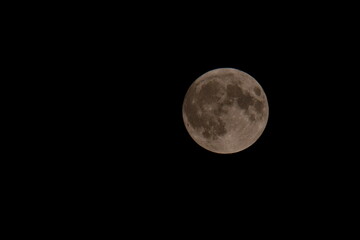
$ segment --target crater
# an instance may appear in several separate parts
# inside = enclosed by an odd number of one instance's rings
[[[260,96],[261,95],[261,91],[259,87],[254,87],[254,93],[258,96]]]
[[[227,132],[225,128],[225,124],[221,119],[213,117],[214,116],[207,116],[206,120],[205,118],[203,129],[204,127],[204,131],[202,134],[205,138],[209,139],[210,138],[213,140],[218,139],[219,136],[222,136],[226,134]]]

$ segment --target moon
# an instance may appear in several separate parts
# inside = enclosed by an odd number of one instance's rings
[[[259,138],[262,134],[267,124],[269,113],[269,108],[267,98],[263,89],[257,81],[253,77],[246,73],[237,69],[231,68],[220,68],[209,71],[202,75],[193,82],[189,88],[185,96],[182,108],[183,121],[188,132],[193,140],[202,147],[212,152],[223,154],[229,154],[239,152],[253,145]]]

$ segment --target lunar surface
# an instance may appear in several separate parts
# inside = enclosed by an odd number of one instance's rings
[[[262,88],[256,80],[248,74],[242,71],[231,68],[220,68],[207,72],[195,80],[186,93],[182,110],[184,123],[188,132],[194,141],[202,147],[210,151],[217,153],[226,154],[238,152],[247,148],[256,142],[263,132],[267,124],[269,113],[269,109],[266,96]]]

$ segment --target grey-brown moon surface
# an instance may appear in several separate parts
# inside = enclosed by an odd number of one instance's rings
[[[267,124],[269,113],[269,108],[267,98],[263,89],[257,81],[250,75],[242,71],[232,68],[220,68],[209,71],[202,75],[193,82],[189,88],[185,96],[182,108],[183,118],[185,126],[192,139],[200,146],[212,152],[223,154],[235,153],[243,150],[249,147],[257,141],[262,134]]]

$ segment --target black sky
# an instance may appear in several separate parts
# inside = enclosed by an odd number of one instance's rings
[[[299,6],[273,6],[278,11],[271,11],[264,7],[249,8],[242,6],[233,12],[230,5],[215,6],[216,12],[188,7],[183,11],[162,11],[163,6],[159,7],[159,14],[137,6],[133,13],[124,7],[98,9],[87,11],[85,5],[62,13],[51,22],[48,15],[34,23],[26,21],[21,25],[26,29],[19,41],[20,60],[28,67],[15,70],[25,75],[24,83],[16,82],[30,97],[21,102],[21,118],[17,120],[25,131],[15,137],[29,147],[15,150],[27,156],[18,163],[31,177],[38,179],[38,183],[29,183],[29,189],[39,188],[42,194],[61,200],[54,208],[70,209],[69,217],[82,208],[85,216],[103,212],[112,216],[98,219],[114,219],[128,211],[125,221],[131,224],[131,219],[153,222],[156,217],[161,217],[171,225],[167,219],[183,219],[197,226],[196,215],[211,219],[213,211],[231,213],[236,220],[246,210],[250,216],[270,222],[280,214],[283,219],[300,216],[310,219],[315,215],[328,216],[333,206],[328,200],[347,194],[346,188],[354,175],[349,173],[357,159],[347,151],[357,142],[345,137],[345,133],[355,136],[352,123],[357,108],[347,109],[349,103],[356,103],[357,95],[348,93],[355,89],[354,78],[346,78],[344,72],[357,67],[343,62],[347,53],[353,54],[352,48],[347,48],[346,24],[338,25],[337,17],[330,12],[310,6],[298,11]],[[256,143],[242,152],[226,155],[212,153],[197,145],[187,132],[182,119],[182,105],[187,89],[199,76],[212,69],[225,67],[236,68],[253,76],[265,90],[269,105],[269,121],[263,133]],[[195,10],[192,17],[187,9]]]

